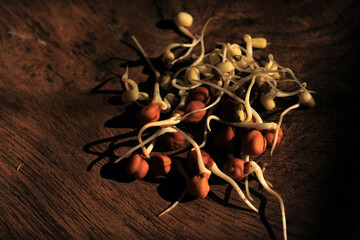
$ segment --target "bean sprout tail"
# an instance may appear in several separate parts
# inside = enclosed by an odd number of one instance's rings
[[[251,162],[251,171],[253,171],[256,175],[260,183],[264,188],[266,190],[271,194],[277,198],[280,204],[282,218],[283,228],[283,235],[285,240],[287,239],[286,219],[285,212],[285,208],[283,200],[280,195],[269,187],[266,181],[263,176],[262,171],[258,164],[252,161]]]
[[[295,104],[289,107],[282,112],[280,116],[279,121],[277,125],[274,141],[271,149],[270,153],[271,157],[275,148],[278,137],[279,129],[282,123],[283,118],[285,115],[286,114],[290,111],[294,109],[299,107],[301,105],[298,103]]]
[[[246,117],[245,122],[249,122],[252,118],[252,114],[250,102],[250,96],[251,90],[255,82],[255,78],[256,76],[255,74],[252,78],[252,80],[247,90],[245,98],[245,107],[247,115],[247,119]]]
[[[126,91],[130,90],[129,89],[129,85],[127,81],[125,80],[128,79],[128,75],[129,69],[127,64],[126,69],[122,77],[122,81],[123,81]]]
[[[184,198],[188,190],[187,191],[187,186],[190,178],[186,171],[183,167],[180,162],[176,161],[176,166],[179,171],[184,177],[186,181],[186,186],[183,191],[181,195],[180,195],[176,201],[163,211],[157,215],[160,217],[165,214],[169,212],[178,205],[180,201]]]
[[[199,57],[198,56],[197,60],[192,63],[191,66],[195,66],[201,63],[203,59],[205,53],[204,40],[204,33],[207,26],[210,22],[211,21],[219,17],[213,17],[209,19],[208,19],[203,28],[201,34],[200,39],[201,49],[201,53]]]
[[[245,189],[247,198],[251,201],[254,201],[250,193],[249,188],[249,183],[248,176],[246,176],[245,179]],[[249,155],[245,155],[245,161],[248,162],[250,161],[250,157]]]

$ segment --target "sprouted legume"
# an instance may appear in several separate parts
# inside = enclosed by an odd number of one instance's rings
[[[202,29],[200,35],[194,34],[188,29],[193,23],[193,18],[189,13],[181,12],[174,18],[174,23],[183,34],[191,39],[191,42],[172,43],[164,48],[162,60],[167,71],[162,74],[155,68],[135,36],[132,38],[155,76],[153,93],[140,92],[137,83],[129,78],[129,70],[127,66],[122,79],[125,90],[121,97],[124,103],[134,102],[143,107],[137,114],[138,121],[142,126],[138,133],[138,144],[116,159],[116,163],[128,157],[127,173],[137,179],[143,179],[150,171],[155,175],[168,175],[173,164],[185,178],[187,185],[177,200],[157,216],[167,213],[177,205],[188,192],[198,198],[205,198],[210,190],[209,179],[212,173],[224,180],[234,188],[242,200],[257,213],[257,208],[253,206],[248,183],[248,176],[253,175],[265,189],[280,201],[284,239],[287,239],[286,223],[284,202],[279,194],[272,190],[272,184],[265,180],[263,174],[265,167],[260,167],[251,157],[258,159],[269,147],[272,156],[276,145],[280,144],[283,133],[281,126],[284,117],[288,112],[301,106],[315,107],[315,101],[306,84],[299,81],[291,69],[279,65],[270,54],[266,63],[254,60],[254,48],[265,48],[269,44],[265,38],[243,34],[244,41],[239,43],[219,42],[218,47],[208,51],[205,50],[205,31],[210,22],[215,22],[215,17],[209,19]],[[187,165],[162,153],[151,153],[156,143],[156,138],[162,136],[169,150],[180,150],[190,146],[187,156]],[[260,113],[266,111],[282,110],[276,105],[277,98],[297,98],[297,103],[283,110],[277,123],[263,120]],[[199,145],[186,127],[190,124],[200,124],[204,126],[203,140]],[[225,151],[226,159],[214,159],[205,149],[210,139],[219,151]],[[149,128],[160,128],[152,135],[143,141],[143,132]],[[245,181],[246,195],[241,191],[238,181]],[[187,51],[177,58],[175,53],[178,48]],[[291,92],[281,85],[289,82],[292,87]],[[186,67],[176,68],[178,62],[183,62]],[[197,57],[193,52],[196,47],[201,51]],[[134,152],[141,148],[140,154]],[[212,134],[212,138],[208,138],[208,134]],[[210,125],[211,120],[217,121]]]

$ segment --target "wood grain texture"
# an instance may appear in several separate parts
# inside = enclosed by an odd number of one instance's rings
[[[199,32],[209,17],[220,16],[206,31],[206,48],[214,47],[217,41],[241,42],[244,33],[266,38],[272,43],[265,50],[255,51],[256,58],[263,59],[271,52],[281,65],[290,67],[300,80],[308,82],[308,87],[316,92],[317,107],[313,109],[301,109],[289,113],[284,120],[283,144],[276,149],[273,156],[267,153],[261,156],[269,162],[266,177],[283,198],[286,206],[289,239],[357,239],[360,235],[358,182],[354,165],[358,157],[356,115],[359,81],[359,45],[360,7],[358,1],[159,1],[0,1],[0,230],[0,239],[274,239],[282,239],[282,227],[278,202],[254,181],[250,182],[254,203],[261,211],[260,215],[248,210],[233,192],[226,203],[227,184],[219,180],[213,180],[209,197],[200,200],[187,196],[174,210],[160,218],[155,216],[173,202],[182,191],[185,183],[180,174],[175,171],[167,178],[134,181],[125,175],[123,163],[113,164],[113,160],[135,144],[138,125],[131,120],[138,107],[121,104],[120,95],[123,91],[119,78],[129,64],[131,78],[137,80],[142,88],[153,78],[128,35],[134,34],[154,61],[160,57],[162,49],[169,43],[186,41],[172,28],[171,20],[178,11],[187,11],[194,16],[193,32]],[[267,117],[277,119],[280,111]]]

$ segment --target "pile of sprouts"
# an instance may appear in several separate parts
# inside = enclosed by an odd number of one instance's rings
[[[278,199],[281,211],[284,239],[287,239],[286,223],[284,202],[279,194],[272,189],[272,185],[264,179],[263,171],[266,167],[255,160],[269,148],[271,157],[276,146],[280,144],[283,133],[281,126],[284,117],[288,112],[301,106],[314,107],[315,102],[305,82],[300,82],[290,68],[279,65],[270,53],[265,64],[253,58],[253,49],[264,49],[268,44],[266,39],[245,34],[241,43],[218,42],[216,48],[205,51],[205,30],[210,23],[216,21],[215,17],[208,20],[203,27],[200,35],[192,33],[189,29],[193,21],[192,15],[181,11],[174,19],[175,25],[188,40],[183,43],[173,43],[165,47],[162,56],[162,61],[167,71],[161,73],[157,70],[136,38],[131,37],[155,76],[153,92],[141,92],[136,82],[130,79],[128,66],[121,79],[125,89],[121,97],[124,103],[135,103],[142,107],[136,116],[141,126],[137,136],[138,144],[116,159],[115,164],[124,159],[128,160],[126,172],[136,179],[143,179],[150,172],[156,176],[166,176],[172,167],[176,167],[186,180],[186,187],[178,199],[158,215],[160,216],[172,210],[188,193],[198,198],[205,198],[210,190],[209,179],[212,173],[230,184],[247,206],[257,213],[259,211],[252,203],[253,199],[250,194],[248,180],[250,175],[258,180],[265,190]],[[259,113],[278,110],[276,102],[279,98],[294,98],[296,103],[282,110],[277,122],[265,122]],[[186,160],[182,161],[172,159],[166,153],[152,152],[159,137],[163,138],[163,144],[170,150],[183,150],[188,148]],[[215,159],[204,148],[211,139],[217,150],[224,152],[225,159]],[[192,124],[203,126],[204,130],[201,140],[197,142],[187,126]],[[153,132],[149,137],[143,139],[144,132],[151,127]],[[239,181],[244,181],[245,194],[239,186]],[[253,107],[257,105],[258,111]]]

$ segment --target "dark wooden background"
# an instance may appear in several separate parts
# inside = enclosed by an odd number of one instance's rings
[[[140,82],[151,81],[152,77],[128,35],[136,35],[150,57],[156,59],[168,43],[187,41],[172,28],[171,20],[178,11],[187,11],[194,16],[193,31],[199,33],[208,17],[217,16],[221,17],[210,24],[205,37],[207,47],[214,47],[217,41],[241,43],[244,33],[267,38],[272,44],[264,50],[255,51],[255,56],[264,58],[271,52],[281,65],[292,68],[299,79],[308,83],[308,88],[315,91],[316,108],[291,111],[284,119],[284,139],[271,158],[268,152],[260,157],[270,163],[265,176],[282,196],[286,207],[289,239],[359,239],[359,191],[356,165],[358,153],[357,117],[359,89],[359,19],[360,10],[358,1],[164,1],[0,1],[0,239],[264,239],[282,239],[282,227],[278,202],[254,181],[250,182],[255,205],[260,208],[261,214],[251,213],[233,192],[228,202],[224,201],[227,185],[217,179],[211,184],[212,191],[206,199],[194,199],[188,196],[170,213],[160,218],[156,216],[182,193],[184,182],[180,174],[174,171],[167,179],[149,179],[134,181],[124,175],[124,164],[113,165],[112,161],[136,143],[135,137],[138,127],[131,119],[137,111],[136,107],[122,104],[120,100],[122,89],[119,77],[123,74],[126,65],[130,65],[130,77]],[[274,117],[278,117],[280,112],[275,112]]]

